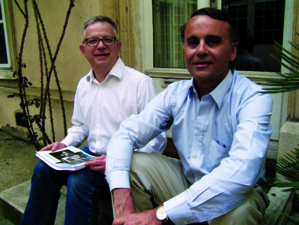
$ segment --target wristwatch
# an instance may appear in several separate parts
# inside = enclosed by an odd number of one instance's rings
[[[157,219],[163,224],[169,225],[173,225],[173,224],[169,219],[166,213],[164,206],[162,206],[164,205],[160,206],[157,208],[156,215]]]

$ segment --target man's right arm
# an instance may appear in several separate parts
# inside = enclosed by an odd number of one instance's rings
[[[139,115],[133,115],[121,124],[120,128],[110,141],[107,148],[106,178],[109,184],[113,197],[113,202],[115,209],[116,217],[119,218],[130,213],[131,217],[135,209],[133,204],[133,200],[131,195],[129,179],[129,174],[132,157],[135,149],[144,146],[151,140],[162,132],[167,130],[171,126],[169,116],[168,110],[160,109],[164,107],[163,101],[164,97],[160,94],[153,99]],[[146,215],[138,215],[137,217],[142,216],[149,217],[156,222],[158,222],[155,216],[154,212],[147,212]],[[162,123],[165,126],[161,126]]]
[[[113,193],[113,204],[114,206],[116,219],[113,221],[113,225],[120,225],[124,224],[129,223],[133,225],[161,225],[161,221],[158,220],[156,216],[156,212],[158,207],[151,210],[149,210],[137,213],[134,207],[133,199],[131,193],[130,189],[114,189],[112,193]]]
[[[115,189],[112,191],[113,199],[113,204],[116,218],[122,217],[129,214],[136,213],[136,211],[134,205],[133,200],[130,189],[124,188],[120,188],[122,189]]]
[[[83,113],[81,112],[80,105],[80,100],[79,96],[80,88],[79,89],[80,82],[79,82],[75,95],[74,102],[74,106],[73,113],[71,121],[72,123],[72,127],[68,129],[67,134],[68,132],[67,136],[60,142],[62,143],[66,146],[79,146],[86,138],[83,127],[84,121]]]

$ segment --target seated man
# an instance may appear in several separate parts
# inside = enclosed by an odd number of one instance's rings
[[[32,178],[30,194],[21,224],[35,225],[40,224],[54,224],[61,186],[67,185],[67,190],[65,214],[65,224],[81,225],[86,224],[98,224],[99,206],[99,201],[111,198],[109,187],[104,175],[107,143],[115,132],[119,129],[120,123],[131,115],[140,113],[147,103],[155,96],[156,92],[152,79],[146,75],[124,65],[123,61],[118,56],[122,44],[118,39],[116,25],[110,18],[103,16],[96,16],[85,22],[82,32],[83,42],[80,46],[81,51],[92,67],[90,72],[80,80],[76,91],[72,121],[73,125],[68,131],[68,135],[61,142],[57,142],[44,147],[41,151],[50,150],[54,151],[69,146],[78,146],[88,137],[88,147],[83,148],[87,153],[99,156],[86,163],[87,168],[74,172],[53,170],[43,162],[39,162],[35,168]],[[166,134],[163,133],[140,151],[161,153],[166,146]]]
[[[262,88],[247,78],[239,75],[233,68],[233,62],[236,56],[238,36],[233,25],[232,19],[222,11],[211,8],[203,8],[193,13],[187,24],[181,28],[181,36],[184,46],[184,55],[188,71],[192,76],[191,80],[180,81],[169,85],[167,89],[154,98],[139,115],[133,115],[122,123],[119,131],[113,136],[108,145],[107,153],[106,176],[112,192],[115,215],[114,225],[123,224],[139,225],[148,224],[192,224],[207,221],[211,224],[250,224],[255,225],[261,223],[267,204],[267,196],[258,185],[259,180],[263,178],[265,158],[272,129],[270,125],[270,119],[272,111],[272,99],[270,95],[260,93]],[[153,138],[172,127],[173,140],[178,152],[180,160],[161,155],[145,153],[134,153],[134,149],[144,146]]]

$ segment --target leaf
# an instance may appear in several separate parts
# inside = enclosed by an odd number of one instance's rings
[[[35,100],[34,104],[36,108],[39,108],[40,107],[40,103],[36,101]]]
[[[299,57],[276,42],[275,43],[275,49],[277,52],[281,57],[281,60],[276,57],[272,55],[271,56],[277,61],[285,68],[291,72],[287,73],[277,73],[278,76],[279,74],[280,79],[274,78],[266,78],[262,81],[264,82],[259,82],[259,84],[263,85],[264,89],[261,93],[279,93],[292,91],[297,90],[299,89]],[[299,44],[295,43],[289,42],[294,49],[298,51],[299,51]],[[296,34],[299,36],[299,33]]]

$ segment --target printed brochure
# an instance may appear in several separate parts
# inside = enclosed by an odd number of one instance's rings
[[[96,157],[91,155],[90,155],[78,148],[70,146],[65,148],[54,151],[55,152],[49,151],[40,151],[36,152],[36,156],[51,167],[56,170],[64,170],[73,171],[81,169],[85,167],[84,163],[90,160],[91,159]]]

